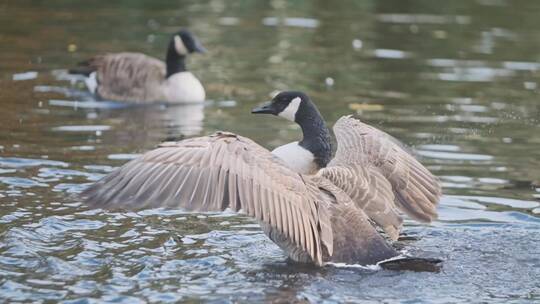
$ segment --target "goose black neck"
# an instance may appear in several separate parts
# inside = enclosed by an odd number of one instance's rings
[[[331,159],[332,148],[331,141],[330,132],[326,125],[322,116],[313,103],[309,102],[302,102],[298,112],[302,114],[297,114],[295,120],[301,127],[303,134],[303,140],[298,144],[309,151],[315,156],[315,161],[320,168],[326,167]]]
[[[174,46],[169,46],[169,47],[166,58],[166,76],[167,78],[176,73],[182,72],[186,71],[185,60],[185,56],[182,56],[178,54],[174,48]]]

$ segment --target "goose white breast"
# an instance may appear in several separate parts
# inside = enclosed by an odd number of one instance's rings
[[[310,174],[314,173],[317,169],[316,163],[314,161],[314,155],[308,150],[299,145],[299,141],[297,141],[275,148],[271,153],[278,157],[286,163],[289,168],[296,172],[304,174]]]
[[[200,81],[189,71],[181,72],[172,75],[164,82],[163,87],[163,91],[165,96],[165,100],[172,102],[177,102],[181,103],[188,102],[201,102],[205,100],[205,91]]]

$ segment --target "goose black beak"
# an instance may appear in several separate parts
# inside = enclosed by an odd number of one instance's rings
[[[267,102],[265,103],[252,109],[251,112],[251,113],[256,114],[274,114],[275,112],[272,102]]]
[[[208,51],[201,43],[197,41],[194,46],[193,51],[194,52],[201,53],[203,54],[208,52]]]

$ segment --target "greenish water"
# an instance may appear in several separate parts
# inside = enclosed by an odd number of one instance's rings
[[[252,302],[286,302],[445,303],[468,302],[533,303],[540,301],[540,128],[539,124],[540,40],[540,2],[532,0],[419,1],[119,1],[109,5],[99,1],[5,1],[0,3],[0,228],[0,302],[175,302],[179,301]],[[236,215],[189,214],[178,211],[151,210],[137,213],[107,213],[82,207],[73,194],[129,159],[166,139],[207,134],[219,129],[243,134],[270,148],[298,139],[298,128],[279,119],[249,115],[249,109],[284,88],[304,90],[313,98],[330,125],[342,115],[358,112],[361,119],[388,132],[418,150],[422,160],[443,182],[445,195],[439,208],[439,220],[428,226],[407,222],[405,231],[421,238],[406,245],[407,251],[425,253],[445,259],[442,273],[416,273],[330,267],[313,269],[287,263],[284,254],[266,238],[252,220]],[[99,52],[140,51],[162,59],[169,36],[181,27],[190,27],[210,51],[207,55],[189,57],[188,67],[203,81],[210,101],[204,106],[135,108],[100,104],[90,107],[69,102],[93,100],[75,80],[61,71]]]

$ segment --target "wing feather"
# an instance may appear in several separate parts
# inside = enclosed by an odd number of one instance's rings
[[[393,202],[394,197],[390,183],[373,167],[356,165],[348,166],[334,166],[321,169],[317,174],[327,179],[346,193],[359,209],[363,210],[367,216],[386,232],[391,239],[397,240],[402,224],[402,220]]]
[[[221,211],[227,208],[237,211],[241,211],[274,228],[291,239],[294,243],[308,254],[316,264],[322,265],[323,259],[322,245],[331,242],[331,231],[322,231],[330,228],[328,213],[320,212],[319,195],[312,189],[318,189],[311,179],[302,177],[288,168],[268,151],[250,140],[230,133],[219,132],[211,136],[186,140],[176,143],[165,143],[156,149],[148,152],[117,169],[85,190],[81,195],[89,205],[111,209],[138,209],[148,207],[184,208],[188,210],[209,211]],[[321,235],[326,239],[321,244]]]
[[[361,166],[376,169],[369,172],[380,187],[384,179],[388,182],[393,193],[393,199],[396,206],[413,218],[420,221],[429,222],[437,217],[436,207],[441,195],[441,187],[438,178],[433,175],[391,136],[350,116],[344,116],[337,121],[333,128],[338,142],[338,147],[334,159],[330,162],[329,167],[350,167]],[[357,171],[358,174],[365,174],[366,172]],[[374,171],[380,173],[374,175]],[[372,215],[366,210],[370,217]]]

